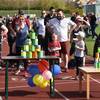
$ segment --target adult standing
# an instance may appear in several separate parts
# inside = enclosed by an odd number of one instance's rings
[[[9,51],[9,55],[13,55],[13,50],[12,52],[13,48],[13,45],[15,41],[16,37],[16,33],[12,26],[12,19],[9,19],[6,24],[6,25],[8,29],[8,33],[7,36],[8,34],[8,39]]]
[[[44,10],[42,11],[41,12],[41,16],[38,20],[37,18],[36,28],[37,26],[37,31],[38,35],[39,45],[41,45],[41,47],[44,51],[45,49],[45,30],[44,19],[46,15],[46,11]]]
[[[45,30],[46,28],[45,41],[45,54],[48,55],[48,44],[51,40],[51,36],[52,36],[50,32],[48,30],[47,24],[50,22],[48,21],[56,17],[56,11],[54,7],[50,7],[48,14],[45,16],[44,23],[46,27]]]
[[[94,40],[97,36],[96,31],[95,33],[96,23],[96,17],[94,13],[90,13],[90,25],[92,34],[92,38],[94,38]]]
[[[1,15],[0,17],[0,40],[1,42],[1,38],[6,38],[7,36],[8,29],[7,28],[3,23],[2,20],[3,19]]]
[[[73,29],[74,30],[76,26],[77,25],[68,18],[65,18],[64,12],[63,9],[58,9],[57,12],[57,17],[50,20],[48,24],[49,31],[52,33],[54,33],[58,35],[58,38],[60,42],[61,46],[61,58],[63,59],[65,71],[66,73],[68,70],[68,59],[70,48],[70,34],[68,33],[72,33]]]
[[[20,56],[21,54],[21,49],[23,46],[24,45],[25,45],[27,39],[28,31],[28,27],[25,21],[25,18],[22,16],[20,16],[19,19],[19,21],[17,25],[16,26],[16,42],[15,40],[16,44],[16,55]],[[18,70],[17,71],[15,74],[18,75],[19,74],[21,67],[22,69],[22,63],[23,65],[22,61],[19,61],[17,67]],[[25,71],[26,69],[27,64],[25,61],[24,63],[25,67],[24,65]]]
[[[6,38],[7,36],[8,29],[7,28],[2,22],[2,16],[0,16],[0,59],[1,57],[1,51],[2,39]],[[0,71],[2,69],[1,64],[1,58],[0,61]]]

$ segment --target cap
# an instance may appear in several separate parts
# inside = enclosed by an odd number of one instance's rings
[[[76,20],[81,21],[83,21],[83,17],[79,16],[78,17],[77,15]]]
[[[82,31],[77,32],[79,33],[75,33],[73,34],[78,35],[83,38],[85,37],[85,33]]]

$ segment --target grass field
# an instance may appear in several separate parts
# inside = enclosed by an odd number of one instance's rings
[[[0,10],[0,15],[5,16],[9,15],[12,16],[16,14],[18,14],[18,10]],[[25,14],[37,14],[35,15],[40,16],[41,12],[40,10],[23,10]]]
[[[93,49],[95,41],[95,40],[92,39],[92,36],[88,37],[90,38],[86,38],[86,43],[88,50],[88,55],[92,56],[93,54]],[[99,24],[96,29],[96,33],[99,34],[100,32],[100,24]]]

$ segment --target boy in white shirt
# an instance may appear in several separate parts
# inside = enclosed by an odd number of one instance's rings
[[[75,33],[77,39],[75,41],[75,51],[74,56],[75,54],[76,67],[76,79],[78,79],[79,71],[79,67],[82,67],[83,65],[83,61],[85,54],[84,49],[85,51],[85,43],[83,39],[84,39],[85,35],[85,33],[81,31],[77,32],[79,33]]]

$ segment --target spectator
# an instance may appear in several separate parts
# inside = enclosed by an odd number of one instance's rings
[[[61,58],[63,59],[65,71],[67,72],[68,70],[68,59],[70,47],[70,34],[68,33],[72,33],[73,29],[74,30],[76,26],[77,25],[68,18],[65,18],[64,13],[62,9],[58,9],[57,12],[57,17],[50,20],[49,21],[48,27],[49,31],[49,32],[54,33],[58,35],[58,40],[60,41],[61,47]]]
[[[8,30],[6,26],[2,23],[2,16],[0,16],[0,71],[2,68],[1,61],[2,63],[1,58],[1,49],[2,39],[6,39],[7,38],[7,34]]]
[[[45,30],[44,19],[46,15],[46,11],[44,9],[41,13],[41,18],[37,19],[37,23],[36,24],[38,36],[39,44],[40,44],[42,49],[45,50]]]
[[[92,34],[92,38],[94,38],[94,40],[97,36],[96,31],[95,33],[96,23],[96,17],[94,13],[91,13],[90,16],[90,25]]]
[[[20,18],[19,16],[19,22],[16,26],[16,42],[15,40],[16,44],[16,55],[19,56],[21,55],[21,48],[25,43],[27,38],[28,32],[28,26],[26,24],[25,19],[22,15]],[[22,69],[22,64],[23,64],[21,60],[19,63],[18,61],[17,69],[18,69],[16,73],[14,74],[18,75],[20,71],[21,67]],[[24,65],[25,71],[26,69],[27,64],[25,61],[24,63],[25,67]],[[26,64],[25,65],[25,63],[26,63]]]
[[[83,65],[83,59],[85,55],[84,53],[85,47],[85,43],[83,39],[85,37],[85,33],[81,31],[77,32],[79,33],[75,33],[77,39],[75,41],[75,51],[74,56],[75,54],[76,67],[76,79],[80,78],[79,77],[78,74],[79,76],[79,67],[82,67]]]
[[[9,55],[13,55],[13,50],[12,52],[13,45],[15,41],[16,35],[16,33],[12,26],[12,20],[10,18],[7,22],[8,34],[8,39],[9,51]]]
[[[73,40],[75,37],[76,39],[76,35],[73,33],[78,33],[80,31],[86,32],[85,31],[84,29],[88,27],[89,27],[89,22],[84,20],[82,17],[78,16],[76,18],[76,22],[75,20],[77,26],[76,27],[73,31],[71,37],[71,43],[70,56],[74,53],[75,49],[75,44]],[[86,48],[87,48],[85,44],[85,46],[86,54],[87,52]],[[86,33],[85,34],[87,37]],[[85,38],[84,37],[84,39],[85,39]]]
[[[0,16],[0,40],[3,38],[7,38],[7,34],[8,30],[6,26],[2,23],[2,16]]]
[[[45,54],[48,55],[48,44],[50,40],[51,42],[51,33],[50,33],[48,28],[47,25],[50,19],[52,19],[56,17],[56,12],[54,7],[50,7],[49,12],[45,17],[44,22],[45,26],[46,24],[46,28],[45,41]]]
[[[54,56],[58,56],[59,57],[60,56],[60,52],[59,51],[61,50],[61,46],[59,41],[58,40],[57,36],[54,32],[52,35],[52,41],[48,43],[48,47],[49,55]]]

